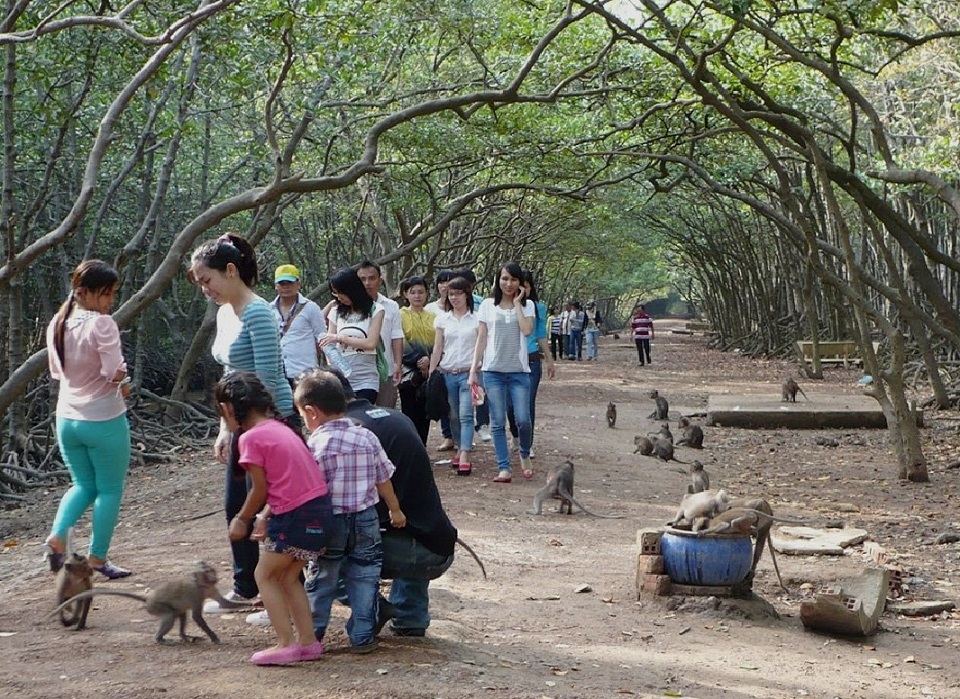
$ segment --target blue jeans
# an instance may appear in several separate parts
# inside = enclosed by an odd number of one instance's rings
[[[598,344],[600,331],[597,327],[596,329],[588,329],[586,333],[587,359],[596,359],[598,355]]]
[[[473,450],[474,428],[474,411],[471,392],[468,382],[468,372],[458,374],[443,374],[447,390],[448,401],[450,409],[449,414],[451,434],[454,441],[461,450],[469,452]]]
[[[342,573],[352,613],[345,627],[351,643],[354,647],[373,643],[375,635],[378,589],[383,554],[378,516],[374,506],[357,513],[343,513],[334,516],[335,525],[330,534],[326,553],[319,557],[309,573],[305,585],[312,612],[314,629],[318,640],[323,638],[329,622],[332,603],[337,597],[338,581]]]
[[[529,405],[531,429],[531,446],[532,448],[533,431],[535,427],[536,411],[536,401],[538,390],[542,377],[542,360],[537,361],[530,361],[530,398]],[[508,411],[508,421],[511,434],[516,438],[518,435],[518,430],[512,404],[511,405]]]
[[[386,579],[392,578],[389,601],[395,608],[393,627],[408,629],[425,629],[430,625],[429,602],[429,581],[442,575],[454,561],[454,555],[445,556],[432,552],[409,534],[401,530],[394,530],[383,533],[384,561],[382,577]]]
[[[570,330],[568,350],[567,355],[567,359],[582,359],[582,330]]]
[[[510,470],[509,449],[506,436],[506,415],[508,402],[514,406],[514,415],[516,420],[520,445],[520,454],[522,458],[528,458],[532,440],[532,426],[530,416],[530,374],[525,372],[493,372],[485,371],[483,374],[491,420],[491,429],[495,450],[498,470]]]

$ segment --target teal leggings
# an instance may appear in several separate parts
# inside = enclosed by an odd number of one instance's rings
[[[58,443],[66,465],[72,477],[73,485],[62,497],[51,533],[62,541],[66,541],[68,531],[92,504],[92,532],[89,548],[90,555],[105,561],[112,536],[118,520],[125,479],[130,463],[130,432],[126,413],[111,420],[98,422],[58,418],[56,422]]]

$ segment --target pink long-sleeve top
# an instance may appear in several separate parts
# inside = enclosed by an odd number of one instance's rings
[[[126,363],[122,355],[119,329],[112,317],[91,311],[76,311],[66,322],[64,336],[65,369],[54,348],[53,335],[54,322],[49,323],[46,334],[49,369],[53,379],[61,381],[56,411],[58,417],[95,422],[111,420],[126,412],[126,405],[113,379],[119,370],[126,370]]]

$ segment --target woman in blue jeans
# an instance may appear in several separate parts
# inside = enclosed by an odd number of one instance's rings
[[[535,426],[536,418],[536,402],[543,371],[542,364],[547,362],[547,374],[550,379],[555,378],[555,364],[547,343],[548,326],[546,305],[539,300],[532,270],[524,270],[522,279],[526,297],[535,304],[536,314],[534,324],[534,331],[527,339],[527,347],[530,370],[530,390],[529,394],[531,434]],[[513,406],[510,405],[507,416],[511,435],[514,439],[518,439],[518,431]],[[531,435],[531,444],[529,453],[531,460],[534,456]]]
[[[471,387],[477,383],[477,370],[483,370],[483,380],[490,411],[492,432],[498,468],[494,483],[511,483],[510,454],[506,436],[506,415],[508,403],[513,405],[519,435],[521,468],[525,479],[533,478],[533,470],[529,455],[532,439],[532,430],[529,407],[530,379],[529,355],[527,351],[527,338],[534,330],[535,307],[533,302],[526,300],[522,280],[522,270],[516,262],[508,262],[500,268],[494,288],[494,299],[483,299],[478,312],[478,334],[468,382]]]
[[[444,304],[444,311],[434,320],[435,338],[430,365],[430,373],[438,369],[444,377],[450,409],[449,413],[452,435],[457,446],[457,454],[453,461],[459,475],[468,476],[473,472],[469,457],[473,449],[474,429],[474,411],[471,388],[468,382],[478,335],[478,321],[474,311],[474,301],[471,291],[472,285],[462,277],[457,277],[448,282]]]

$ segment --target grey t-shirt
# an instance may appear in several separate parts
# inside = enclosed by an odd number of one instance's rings
[[[519,325],[516,308],[503,309],[496,305],[492,299],[484,299],[477,314],[478,320],[486,324],[487,336],[483,359],[482,370],[508,373],[529,372],[529,366],[526,337],[522,332]],[[535,316],[535,308],[532,301],[524,301],[522,313],[526,317]]]

